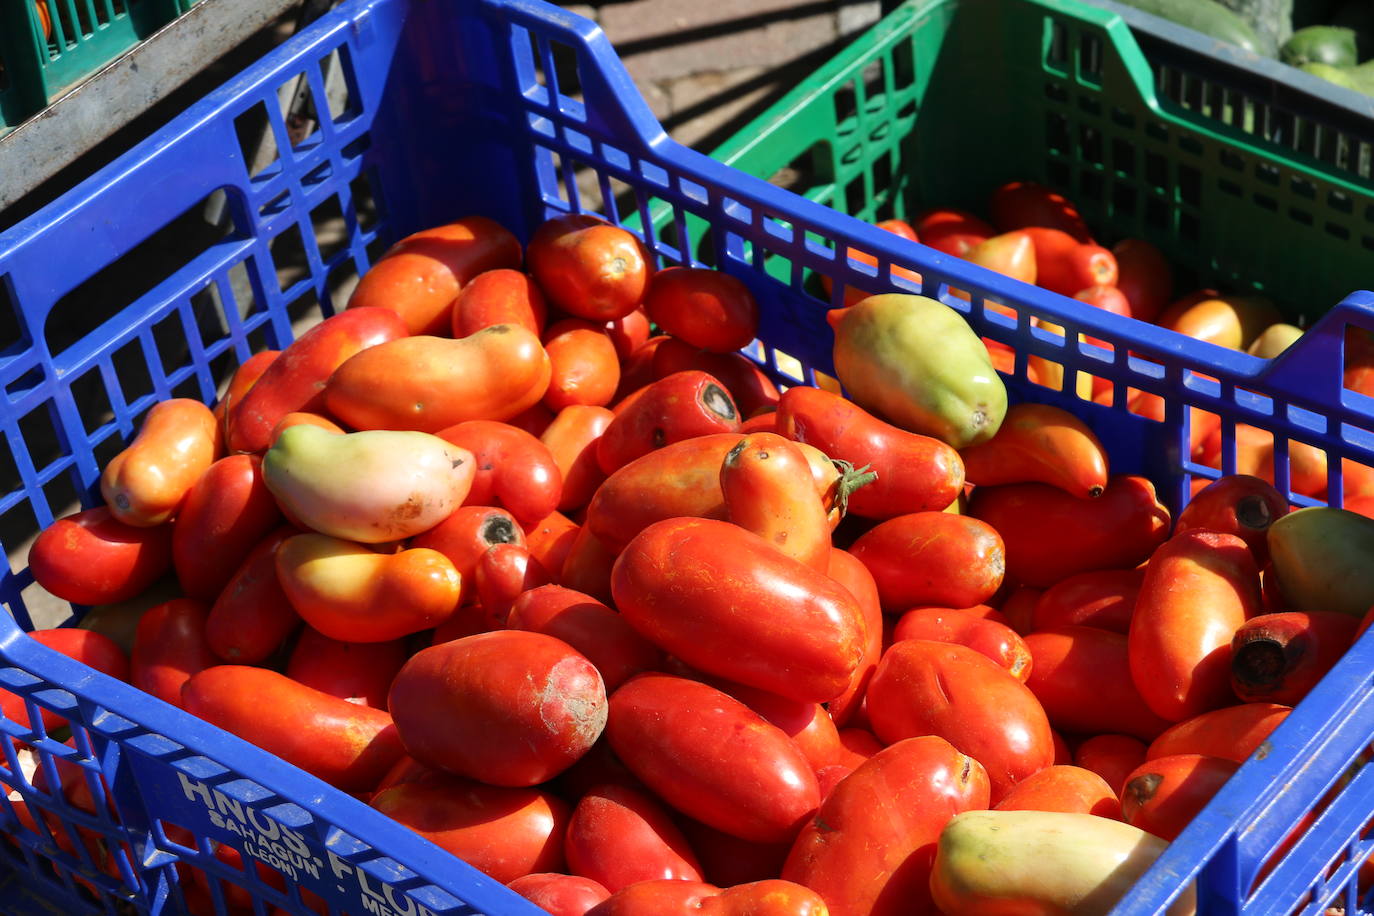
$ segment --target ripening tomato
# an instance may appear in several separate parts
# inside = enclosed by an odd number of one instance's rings
[[[410,544],[412,548],[424,547],[436,550],[448,557],[459,575],[466,598],[476,600],[476,589],[471,587],[478,562],[490,547],[499,544],[525,545],[525,536],[521,526],[509,511],[501,508],[475,505],[461,507],[437,526],[411,539]]]
[[[598,321],[613,320],[634,311],[642,303],[653,268],[652,259],[642,243],[631,233],[592,214],[569,214],[547,220],[536,231],[529,244],[527,255],[528,268],[551,303],[573,316]]]
[[[1049,719],[1034,693],[994,661],[966,646],[910,638],[893,644],[884,655],[868,688],[868,713],[877,737],[889,743],[920,735],[939,735],[970,754],[987,769],[994,805],[1018,781],[1054,762],[1054,750]]]
[[[583,916],[593,907],[610,896],[609,891],[599,883],[587,878],[557,873],[533,873],[521,877],[507,883],[507,887],[554,916]]]
[[[451,328],[454,339],[466,337],[484,328],[499,324],[519,324],[538,336],[543,332],[547,311],[543,295],[530,277],[511,268],[499,268],[482,272],[461,288],[452,306]]]
[[[104,467],[100,480],[100,491],[112,514],[123,523],[140,527],[152,527],[171,520],[178,512],[190,491],[219,455],[222,437],[211,410],[199,401],[186,398],[175,398],[155,404],[150,409],[136,437]]]
[[[1229,533],[1241,538],[1250,548],[1258,564],[1262,566],[1269,558],[1267,535],[1270,526],[1289,511],[1288,501],[1267,481],[1253,476],[1238,474],[1221,477],[1194,494],[1177,519],[1175,534],[1195,527]]]
[[[647,317],[665,332],[700,348],[717,353],[731,352],[749,345],[757,334],[759,315],[758,305],[749,289],[738,279],[722,272],[703,268],[677,268],[658,272],[650,281],[644,300]]]

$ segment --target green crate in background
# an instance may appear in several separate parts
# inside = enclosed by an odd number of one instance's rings
[[[864,220],[910,216],[929,206],[956,206],[984,215],[991,190],[1018,178],[1046,183],[1072,198],[1104,245],[1126,236],[1146,238],[1166,251],[1188,282],[1271,296],[1296,320],[1309,323],[1352,291],[1374,287],[1374,184],[1369,175],[1374,121],[1355,119],[1356,131],[1336,131],[1279,105],[1274,78],[1238,70],[1230,83],[1211,80],[1225,65],[1204,52],[1215,43],[1199,40],[1196,73],[1179,66],[1177,56],[1166,66],[1147,61],[1131,28],[1117,13],[1075,0],[910,0],[716,150],[715,158]],[[1300,77],[1307,76],[1274,64],[1266,73]]]
[[[38,0],[0,0],[0,133],[19,125],[70,87],[91,74],[175,18],[180,13],[179,0],[40,0],[51,26],[46,35]]]

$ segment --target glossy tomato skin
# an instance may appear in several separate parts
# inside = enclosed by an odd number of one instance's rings
[[[1024,638],[1034,660],[1027,685],[1040,701],[1054,726],[1067,731],[1085,734],[1120,732],[1150,741],[1168,728],[1169,722],[1153,712],[1142,697],[1129,673],[1128,647],[1125,635],[1092,627],[1060,626],[1032,632]]]
[[[928,736],[903,739],[880,751],[841,781],[797,838],[782,871],[782,877],[817,890],[833,913],[884,916],[932,912],[928,883],[937,838],[949,819],[962,811],[988,807],[990,789],[987,773],[977,760],[961,753],[944,738]]]
[[[475,574],[477,563],[490,547],[499,544],[525,545],[525,536],[521,526],[510,512],[500,507],[469,505],[458,509],[437,526],[413,538],[409,544],[413,547],[425,547],[436,550],[448,557],[464,583],[472,583]],[[465,588],[464,594],[475,601],[475,589]]]
[[[898,613],[913,606],[926,605],[959,608],[980,604],[990,598],[1002,584],[1005,565],[1003,540],[992,526],[978,519],[941,512],[918,512],[886,520],[858,538],[849,551],[870,570],[877,584],[885,613]]]
[[[937,208],[922,212],[911,225],[922,243],[947,254],[963,258],[972,247],[998,234],[998,229],[974,215],[965,211],[947,208]]]
[[[542,292],[528,275],[508,267],[484,271],[462,287],[452,305],[451,324],[452,336],[456,338],[466,337],[484,328],[499,324],[517,324],[537,335],[542,335],[547,315],[547,308]]]
[[[1099,734],[1085,739],[1074,752],[1074,764],[1097,774],[1107,783],[1117,798],[1128,776],[1138,766],[1145,761],[1146,744],[1137,738],[1120,734]]]
[[[206,642],[219,659],[233,664],[257,664],[267,659],[303,622],[281,586],[277,573],[275,554],[282,542],[300,533],[300,529],[284,524],[271,532],[253,547],[215,599],[206,622]]]
[[[625,465],[609,476],[593,495],[586,511],[585,527],[616,554],[638,534],[654,523],[672,518],[689,517],[724,519],[726,510],[720,483],[720,467],[726,455],[743,437],[733,432],[697,437],[657,449]]]
[[[476,465],[476,474],[464,504],[470,506],[502,505],[522,523],[537,521],[557,509],[562,493],[562,475],[551,453],[538,438],[507,423],[487,420],[471,420],[440,430],[436,435],[473,453]]]
[[[1195,528],[1226,532],[1241,538],[1250,548],[1258,565],[1263,566],[1269,559],[1267,535],[1270,525],[1288,512],[1288,501],[1267,481],[1249,475],[1228,475],[1212,482],[1195,494],[1179,516],[1175,528],[1175,533]]]
[[[212,409],[217,427],[222,430],[226,429],[228,409],[240,401],[265,372],[281,351],[268,349],[256,352],[241,364],[237,368],[232,376],[223,396],[217,401]]]
[[[559,575],[581,526],[556,510],[537,522],[530,525],[526,534],[526,544],[529,548],[532,556],[554,575]]]
[[[823,702],[844,692],[860,662],[868,639],[862,611],[849,591],[828,576],[780,553],[760,537],[728,523],[713,520],[679,518],[646,527],[623,551],[611,572],[614,603],[629,624],[656,645],[702,671],[799,700]]]
[[[468,216],[451,223],[426,229],[408,236],[392,246],[360,281],[347,304],[348,311],[363,307],[379,307],[393,310],[403,321],[408,334],[442,335],[450,329],[453,303],[463,287],[480,274],[500,268],[517,268],[521,259],[521,247],[517,239],[496,221],[480,216]]]
[[[1028,227],[1023,230],[1030,236],[1035,246],[1037,285],[1070,297],[1082,290],[1098,285],[1115,286],[1119,271],[1115,258],[1109,250],[1095,244],[1080,242],[1061,230],[1041,227]]]
[[[651,280],[645,298],[645,310],[650,320],[664,331],[697,347],[716,353],[726,353],[746,347],[756,338],[759,319],[759,307],[748,288],[737,278],[715,270],[700,268],[677,268],[657,272]]]
[[[560,584],[592,596],[601,602],[612,603],[611,578],[613,567],[618,555],[616,551],[584,525],[578,532],[565,558],[559,579]]]
[[[614,343],[605,331],[604,324],[580,319],[565,319],[552,325],[543,333],[543,343],[552,365],[552,376],[543,402],[550,410],[557,411],[571,405],[604,406],[612,402],[620,380],[619,358]]]
[[[1230,684],[1231,640],[1236,630],[1261,609],[1258,568],[1245,542],[1233,535],[1194,528],[1175,535],[1151,556],[1137,601],[1128,638],[1131,675],[1147,704],[1160,717],[1175,722],[1231,703],[1234,699]]]
[[[590,909],[610,896],[610,892],[598,882],[582,877],[557,873],[536,873],[523,876],[507,883],[507,887],[546,911],[552,916],[584,916]]]
[[[350,309],[330,317],[304,333],[276,358],[237,404],[228,406],[227,445],[230,452],[263,452],[270,444],[270,435],[283,415],[294,411],[314,410],[320,402],[321,390],[335,369],[350,357],[366,348],[403,337],[408,333],[404,322],[396,313],[385,308],[368,307]]]
[[[39,534],[30,550],[29,559],[30,569],[37,583],[55,596],[77,604],[93,605],[114,603],[130,599],[141,593],[172,567],[172,530],[170,526],[140,528],[117,521],[106,506],[96,506],[59,519]]]
[[[902,430],[875,417],[844,398],[820,389],[797,386],[784,393],[778,403],[777,431],[785,437],[817,447],[831,458],[849,461],[857,467],[868,465],[878,474],[877,479],[854,492],[849,499],[849,511],[867,518],[884,519],[915,512],[942,510],[957,498],[964,484],[964,465],[958,453],[942,441]]]
[[[1167,509],[1158,502],[1153,485],[1143,477],[1118,475],[1109,479],[1107,489],[1097,499],[1082,500],[1047,484],[1031,483],[975,488],[970,504],[970,515],[989,523],[1000,535],[1006,547],[1006,574],[1011,581],[1044,589],[1075,573],[1096,569],[1132,568],[1146,559],[1168,536],[1170,517]]]
[[[1197,754],[1226,758],[1239,763],[1248,758],[1291,712],[1291,708],[1280,704],[1255,702],[1230,706],[1204,713],[1174,725],[1154,740],[1146,750],[1146,759],[1182,754]]]
[[[1171,842],[1202,809],[1240,766],[1237,762],[1223,758],[1192,754],[1183,754],[1151,759],[1140,766],[1127,779],[1121,793],[1122,816],[1126,822]]]
[[[833,722],[841,727],[849,723],[861,706],[866,689],[883,651],[884,620],[876,582],[863,563],[846,551],[832,547],[828,571],[829,576],[847,589],[857,602],[863,615],[867,637],[862,658],[845,691],[826,703]]]
[[[184,683],[183,696],[185,710],[246,740],[347,792],[369,792],[400,758],[404,750],[390,715],[383,711],[355,704],[302,685],[281,674],[264,668],[234,665],[221,665],[203,670]]]
[[[1024,684],[1032,672],[1032,655],[1024,640],[1009,627],[994,620],[974,616],[961,611],[927,607],[910,609],[899,619],[893,632],[893,641],[915,638],[954,643],[966,646],[986,656],[1000,665]]]
[[[831,535],[827,509],[820,494],[805,454],[790,441],[774,433],[765,432],[745,436],[727,454],[720,471],[720,482],[729,521],[764,538],[783,553],[812,568],[826,572],[830,563]]]
[[[261,459],[255,455],[230,455],[213,463],[191,489],[173,525],[172,548],[174,565],[180,585],[187,596],[210,600],[217,596],[255,545],[280,523],[281,515],[274,498],[262,480]]]
[[[550,584],[553,580],[551,575],[524,545],[501,544],[492,546],[479,560],[474,577],[476,589],[488,629],[506,628],[511,608],[517,598],[526,591]]]
[[[293,680],[332,696],[386,711],[387,694],[394,677],[409,656],[405,640],[397,640],[368,643],[347,643],[328,637],[307,626],[299,636],[287,663],[285,674]]]
[[[739,409],[741,416],[746,418],[776,408],[780,396],[776,386],[754,362],[738,353],[716,353],[695,347],[680,339],[669,336],[659,340],[652,350],[650,373],[652,380],[660,380],[678,372],[693,370],[706,372],[722,384],[731,395]],[[632,390],[622,385],[620,396]]]
[[[718,433],[733,433],[739,431],[741,416],[731,396],[717,380],[705,372],[690,370],[668,376],[650,385],[616,410],[616,415],[597,442],[597,458],[603,472],[610,474],[632,461],[660,448],[688,439]]]
[[[796,744],[785,733],[736,700],[708,685],[668,674],[648,673],[631,678],[612,695],[606,732],[611,747],[632,773],[668,804],[687,815],[740,838],[761,843],[789,842],[819,804],[819,792],[812,768]]]
[[[1069,576],[1044,591],[1035,602],[1031,617],[1033,630],[1041,630],[1064,625],[1096,627],[1125,635],[1128,631],[1144,571],[1138,568],[1125,570],[1094,570]]]
[[[869,686],[867,709],[876,735],[888,744],[919,735],[937,735],[969,753],[986,768],[994,805],[1019,781],[1055,761],[1050,724],[1044,709],[1031,691],[998,664],[965,646],[911,638],[894,644],[886,652]]]
[[[667,879],[702,881],[701,869],[686,838],[674,823],[668,812],[649,794],[635,789],[611,784],[595,788],[582,797],[574,809],[567,830],[565,850],[570,872],[598,881],[612,893],[639,881]]]
[[[1031,482],[1048,483],[1083,499],[1099,497],[1108,483],[1107,456],[1102,443],[1087,425],[1067,411],[1044,404],[1023,403],[1010,406],[996,434],[990,440],[962,449],[966,480],[978,486]]]
[[[548,220],[542,224],[531,239],[527,254],[528,268],[551,303],[573,316],[596,321],[614,320],[632,312],[642,303],[654,266],[642,243],[629,232],[590,214],[568,214]]]
[[[601,674],[607,693],[612,692],[630,677],[643,671],[654,670],[663,662],[662,652],[642,637],[614,610],[589,595],[558,585],[549,584],[528,590],[516,599],[507,620],[507,627],[538,632],[561,639],[587,657]]]
[[[182,686],[195,674],[218,663],[206,640],[206,620],[210,609],[203,602],[193,599],[174,599],[148,610],[139,621],[130,663],[130,682],[136,687],[173,705],[182,706]]]
[[[152,405],[134,439],[105,466],[100,477],[100,491],[112,514],[122,522],[139,527],[152,527],[170,521],[178,512],[196,482],[219,456],[222,435],[211,410],[199,401],[186,398],[174,398]]]
[[[552,793],[539,788],[498,787],[423,768],[404,781],[377,791],[368,804],[498,881],[508,883],[526,875],[562,870],[564,861],[563,840],[569,816],[568,805]]]
[[[602,679],[590,662],[561,640],[538,633],[508,630],[480,634],[429,647],[412,656],[395,678],[387,702],[409,754],[426,765],[495,785],[532,786],[556,776],[589,750],[606,725],[607,705]]]
[[[651,324],[642,306],[620,318],[607,321],[603,326],[615,346],[618,359],[622,361],[626,360],[650,339]]]
[[[1097,773],[1077,766],[1056,764],[1031,775],[1017,784],[995,807],[999,810],[1017,810],[1075,812],[1121,820],[1121,804],[1114,789]]]
[[[330,375],[323,397],[330,414],[354,429],[410,429],[433,433],[468,420],[508,420],[538,403],[547,391],[552,367],[537,335],[516,324],[493,325],[459,340],[428,336],[411,337],[387,341],[351,356]]]
[[[596,443],[615,415],[609,409],[596,406],[571,405],[562,409],[539,437],[552,456],[564,480],[557,509],[570,512],[585,506],[606,477],[596,459]]]

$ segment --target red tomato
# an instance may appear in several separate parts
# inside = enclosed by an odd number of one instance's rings
[[[581,527],[559,512],[554,512],[539,521],[529,526],[526,538],[526,544],[535,558],[551,573],[560,574],[573,543]]]
[[[607,693],[612,692],[631,676],[642,671],[655,670],[662,661],[662,653],[633,630],[620,614],[588,595],[557,585],[544,585],[526,591],[515,600],[506,623],[507,628],[538,632],[563,640],[590,660],[601,674]]]
[[[686,838],[673,822],[668,812],[648,794],[622,786],[606,785],[592,790],[583,796],[573,811],[566,833],[565,852],[571,873],[595,880],[613,893],[640,881],[671,879],[690,881],[702,881],[701,869]]]
[[[1297,704],[1352,646],[1361,621],[1345,613],[1334,611],[1315,611],[1308,613],[1290,612],[1252,617],[1236,631],[1231,643],[1231,684],[1238,698],[1248,702],[1274,702],[1292,706]]]
[[[1027,685],[1039,700],[1054,726],[1067,731],[1088,734],[1122,732],[1147,740],[1155,738],[1169,727],[1169,722],[1155,714],[1145,702],[1129,673],[1127,638],[1122,634],[1092,627],[1060,626],[1030,633],[1024,640],[1035,662]]]
[[[502,324],[520,325],[538,336],[543,332],[547,311],[543,295],[530,277],[514,269],[499,268],[478,274],[462,287],[452,304],[450,327],[454,338],[463,338],[487,327]]]
[[[844,754],[835,725],[825,707],[821,704],[794,700],[757,688],[704,676],[701,679],[743,703],[771,723],[784,731],[797,745],[817,773],[838,761]]]
[[[619,358],[613,342],[601,324],[580,319],[565,319],[550,326],[543,335],[543,343],[552,365],[552,375],[543,403],[551,410],[558,411],[572,405],[604,406],[612,402],[620,380]]]
[[[507,883],[526,875],[556,871],[563,866],[563,839],[569,816],[567,804],[547,790],[536,788],[516,788],[487,785],[445,773],[430,770],[418,772],[408,780],[377,791],[368,804],[498,881]]]
[[[183,706],[183,686],[194,674],[218,664],[218,660],[211,651],[206,639],[206,622],[209,609],[202,601],[182,598],[166,602],[147,611],[139,621],[130,662],[130,684],[174,706]]]
[[[321,387],[341,364],[358,352],[384,342],[404,337],[408,332],[402,318],[388,308],[354,308],[330,317],[304,333],[276,358],[237,404],[228,408],[226,446],[230,452],[261,452],[269,446],[272,432],[285,414],[295,411],[314,411],[322,403]]]
[[[76,604],[93,605],[121,602],[140,594],[172,567],[172,530],[170,526],[136,527],[117,521],[106,506],[97,506],[57,520],[39,533],[30,550],[29,565],[35,581],[53,595]]]
[[[590,662],[561,640],[538,633],[508,630],[474,635],[421,650],[408,661],[394,679],[387,703],[409,754],[426,765],[500,786],[531,786],[556,776],[590,748],[606,725],[607,704],[601,678]]]
[[[779,401],[779,392],[770,378],[751,360],[738,353],[715,353],[697,348],[678,338],[666,337],[653,347],[649,380],[659,380],[675,373],[692,370],[706,372],[722,384],[734,400],[743,418],[776,408]],[[622,397],[641,386],[627,387],[623,386],[617,396]]]
[[[1080,499],[1047,484],[1033,483],[974,488],[969,514],[990,524],[1005,542],[1007,579],[1044,589],[1073,574],[1090,570],[1133,567],[1146,559],[1168,535],[1169,511],[1157,500],[1153,484],[1143,477],[1118,475],[1110,478],[1107,489],[1098,499]]]
[[[911,638],[892,645],[885,654],[868,688],[868,713],[878,738],[889,743],[920,735],[937,735],[965,750],[986,768],[994,804],[1019,780],[1053,763],[1054,751],[1049,720],[1035,694],[998,664],[965,646]]]
[[[643,300],[653,268],[652,259],[640,240],[627,231],[590,214],[570,214],[550,219],[541,225],[530,241],[527,253],[528,268],[549,300],[571,316],[597,321],[614,320],[635,310]]]
[[[563,484],[558,508],[562,511],[572,511],[585,506],[606,477],[596,459],[596,443],[615,415],[610,410],[597,406],[570,405],[562,409],[540,436],[541,441],[550,452],[562,476]]]
[[[556,873],[536,873],[523,876],[507,883],[507,887],[554,916],[583,916],[593,907],[611,895],[605,887],[590,879]]]
[[[785,392],[777,407],[777,432],[791,439],[815,446],[831,458],[849,461],[857,466],[871,466],[878,479],[853,492],[848,499],[849,511],[868,518],[884,519],[924,510],[942,510],[955,500],[964,484],[964,467],[958,453],[939,440],[909,432],[883,422],[842,397],[819,389],[797,386]]]
[[[838,726],[846,725],[858,711],[868,684],[882,654],[884,623],[880,598],[876,583],[862,562],[845,551],[832,547],[828,572],[830,577],[845,587],[856,600],[864,617],[867,638],[863,656],[846,691],[826,703],[833,722]]]
[[[885,613],[896,613],[920,604],[959,608],[978,604],[990,598],[1002,584],[1004,569],[1003,540],[992,526],[975,518],[940,512],[918,512],[883,521],[856,540],[849,551],[870,570],[877,584]]]
[[[213,409],[217,429],[225,430],[228,409],[242,399],[247,392],[257,381],[280,353],[280,351],[268,349],[255,353],[238,366],[230,380],[224,394],[216,403]]]
[[[729,521],[762,537],[786,555],[810,567],[824,571],[828,569],[831,549],[831,533],[827,510],[817,489],[808,460],[797,446],[775,433],[758,433],[743,437],[727,454],[720,470],[720,482]]]
[[[1171,842],[1203,808],[1239,767],[1238,763],[1222,758],[1191,754],[1184,754],[1151,759],[1140,766],[1127,778],[1121,793],[1121,803],[1124,821]]]
[[[1118,277],[1116,285],[1128,300],[1132,317],[1148,322],[1154,322],[1159,315],[1173,300],[1173,272],[1169,261],[1154,245],[1141,239],[1130,238],[1119,241],[1111,250],[1118,263]]]
[[[449,558],[465,584],[473,581],[478,562],[490,547],[499,544],[525,545],[525,537],[522,529],[510,512],[500,508],[472,505],[461,507],[437,526],[411,539],[410,547],[425,547],[437,550]],[[477,590],[464,588],[466,596],[475,600]]]
[[[626,548],[611,573],[614,604],[633,627],[652,642],[697,669],[798,700],[824,702],[844,692],[860,662],[868,639],[862,610],[848,590],[828,576],[782,554],[758,536],[725,522],[682,518],[656,523],[642,531]]]
[[[1143,579],[1129,633],[1129,669],[1141,696],[1156,714],[1173,723],[1231,703],[1234,698],[1230,684],[1231,639],[1237,629],[1260,610],[1259,576],[1253,556],[1242,539],[1225,533],[1194,529],[1177,534],[1152,554]]]
[[[781,876],[819,892],[833,912],[889,916],[930,911],[929,879],[937,839],[945,824],[959,812],[988,807],[990,778],[978,760],[960,753],[951,743],[937,736],[902,739],[870,758],[839,783],[795,841]]]
[[[1213,481],[1194,494],[1177,519],[1175,534],[1196,527],[1232,534],[1242,539],[1251,549],[1257,564],[1263,566],[1269,559],[1267,535],[1270,525],[1289,511],[1288,500],[1267,481],[1249,475],[1228,475]]]
[[[488,628],[495,629],[505,627],[513,604],[520,595],[531,589],[550,584],[552,576],[531,554],[525,545],[499,544],[491,547],[479,560],[475,574],[476,589]]]
[[[1291,712],[1291,707],[1270,703],[1246,703],[1206,712],[1174,725],[1154,740],[1146,750],[1146,759],[1182,754],[1199,754],[1226,758],[1239,763],[1248,758]]]
[[[533,522],[543,518],[558,507],[562,491],[562,476],[552,455],[539,439],[506,423],[484,420],[472,420],[439,431],[436,435],[473,453],[476,463],[476,472],[472,486],[463,504],[467,506],[487,506],[499,504],[507,508],[520,522]]]
[[[748,288],[737,278],[715,270],[700,268],[678,268],[659,272],[651,279],[644,301],[645,310],[650,321],[667,333],[683,340],[695,347],[718,353],[735,351],[749,345],[758,333],[759,307]]]
[[[684,440],[716,433],[733,433],[738,431],[741,417],[733,399],[717,380],[706,373],[694,370],[674,374],[651,384],[618,408],[615,416],[597,443],[597,460],[605,474],[610,474],[632,461],[653,451]]]
[[[1053,765],[1029,776],[1016,785],[996,806],[996,810],[1016,810],[1074,812],[1121,820],[1121,804],[1114,789],[1098,774],[1077,766]]]
[[[285,672],[292,680],[333,696],[382,710],[387,710],[387,694],[394,678],[410,654],[404,640],[363,643],[342,642],[326,636],[307,626],[302,631],[288,660]]]
[[[369,792],[401,757],[403,749],[390,715],[385,712],[337,698],[300,684],[279,673],[262,668],[233,665],[222,665],[204,669],[185,682],[183,697],[185,710],[246,740],[346,792]]]
[[[945,208],[926,211],[917,218],[912,225],[921,242],[944,253],[962,258],[974,246],[998,234],[996,228],[966,211]]]
[[[1125,635],[1128,631],[1144,570],[1137,568],[1124,570],[1097,570],[1074,574],[1061,580],[1040,594],[1034,605],[1031,617],[1033,630],[1042,630],[1068,625],[1096,627]]]
[[[679,824],[697,854],[707,880],[716,885],[728,887],[773,878],[779,874],[790,848],[791,843],[765,844],[744,840],[687,817],[679,816]]]
[[[1025,641],[1009,627],[992,620],[976,617],[961,611],[927,607],[910,609],[897,622],[893,635],[893,642],[913,638],[960,644],[979,652],[1003,667],[1018,680],[1024,683],[1031,674],[1032,657]]]
[[[665,674],[645,673],[630,679],[612,695],[606,732],[613,750],[629,769],[664,801],[691,817],[739,837],[761,843],[787,842],[816,810],[820,795],[812,769],[793,740],[744,705],[706,684]]]
[[[214,602],[205,626],[206,642],[215,655],[227,663],[256,664],[265,661],[303,623],[282,587],[277,573],[275,554],[281,542],[300,533],[299,529],[285,524],[263,538],[248,554]]]
[[[626,360],[650,339],[651,323],[643,308],[638,308],[622,317],[605,322],[603,328],[610,337],[616,349],[617,358],[622,361]]]
[[[1024,636],[1033,630],[1033,610],[1043,592],[1039,589],[1022,585],[1014,587],[1002,603],[1000,612],[1009,626],[1020,635]]]
[[[1115,258],[1109,250],[1094,244],[1081,242],[1064,232],[1054,228],[1029,227],[1022,230],[1030,236],[1035,247],[1037,285],[1063,295],[1072,297],[1081,290],[1096,286],[1115,286],[1119,272]]]
[[[1078,766],[1096,773],[1110,786],[1115,796],[1119,797],[1120,791],[1130,773],[1145,761],[1146,745],[1136,737],[1118,734],[1099,734],[1085,740],[1078,746],[1073,762]]]
[[[463,287],[480,274],[494,269],[519,267],[522,247],[511,233],[493,220],[479,216],[467,216],[450,224],[429,228],[413,234],[393,245],[359,282],[348,302],[348,311],[370,306],[392,310],[403,319],[407,334],[442,335],[450,329],[452,305]]]
[[[1062,195],[1038,183],[1025,181],[1013,181],[998,187],[993,193],[990,204],[990,211],[994,225],[1004,232],[1030,227],[1048,227],[1060,230],[1074,237],[1080,243],[1092,242],[1091,232],[1074,204]]]
[[[172,527],[172,556],[179,583],[187,596],[212,600],[220,593],[250,552],[282,519],[276,501],[263,482],[260,457],[253,455],[232,455],[214,462],[191,489]]]
[[[560,584],[592,596],[604,602],[612,602],[611,583],[612,569],[618,554],[587,527],[582,526],[568,551],[559,579]]]

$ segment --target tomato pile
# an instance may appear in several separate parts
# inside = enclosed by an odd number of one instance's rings
[[[37,631],[33,637],[260,746],[392,817],[559,916],[982,913],[1011,902],[1067,907],[1090,893],[1109,906],[1351,644],[1373,599],[1358,569],[1334,587],[1320,574],[1370,540],[1363,517],[1326,508],[1293,513],[1272,485],[1251,475],[1219,479],[1173,520],[1146,478],[1111,474],[1103,446],[1083,422],[1052,406],[1006,403],[959,360],[999,361],[970,335],[977,359],[941,336],[904,394],[879,369],[908,364],[891,335],[862,336],[875,309],[950,309],[919,297],[853,295],[834,321],[845,389],[888,399],[884,414],[822,388],[779,389],[738,351],[758,335],[759,308],[744,283],[695,267],[658,269],[634,235],[593,217],[572,214],[543,224],[525,249],[497,223],[475,216],[404,238],[365,275],[347,307],[282,350],[243,363],[216,407],[179,399],[158,404],[100,480],[106,504],[60,520],[40,535],[30,555],[34,579],[53,594],[85,606],[127,601],[172,575],[178,594],[141,614],[129,653],[98,631]],[[1138,304],[1166,288],[1136,247],[1115,256],[1055,226],[1072,208],[1040,191],[998,198],[1050,227],[995,235],[966,214],[928,215],[912,233],[965,254],[1005,249],[1060,291],[1094,280],[1092,298]],[[63,781],[71,805],[95,810],[86,779]],[[1030,860],[1021,873],[985,866],[992,849]],[[916,405],[939,376],[962,397]],[[187,894],[210,900],[205,874],[188,868]],[[21,699],[0,693],[3,714],[27,722]],[[231,906],[252,908],[246,891],[226,887]],[[218,855],[243,869],[239,852],[221,845]],[[259,861],[264,881],[285,880]]]

